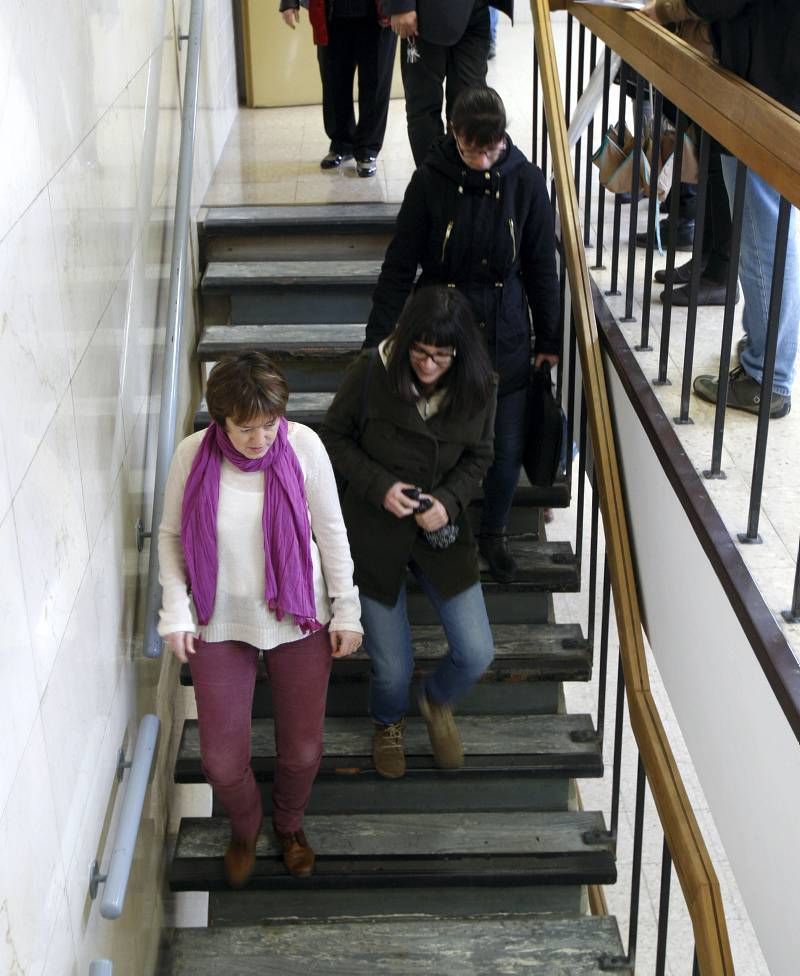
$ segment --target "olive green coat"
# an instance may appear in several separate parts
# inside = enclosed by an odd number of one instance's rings
[[[338,476],[346,481],[342,506],[355,568],[355,581],[362,593],[387,605],[395,605],[410,561],[415,561],[442,598],[452,598],[479,580],[476,546],[465,512],[493,458],[493,435],[496,395],[470,419],[437,414],[425,422],[414,404],[404,403],[389,387],[387,372],[379,356],[374,363],[364,401],[370,353],[366,351],[351,365],[329,409],[320,432]],[[426,541],[413,517],[398,518],[383,508],[385,494],[397,480],[416,485],[442,502],[453,524],[460,526],[457,540],[445,550],[434,549]]]

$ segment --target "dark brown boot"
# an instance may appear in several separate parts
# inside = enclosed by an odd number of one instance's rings
[[[255,859],[256,839],[249,841],[241,839],[233,838],[230,843],[224,855],[224,866],[227,879],[231,887],[239,888],[245,885],[251,876],[255,866]]]
[[[274,831],[278,844],[282,851],[284,864],[291,875],[298,877],[308,877],[313,873],[315,858],[314,852],[307,840],[303,830],[285,833],[278,831],[273,825]]]

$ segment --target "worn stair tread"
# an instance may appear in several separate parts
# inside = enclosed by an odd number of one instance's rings
[[[491,625],[495,648],[495,656],[482,681],[563,680],[588,680],[591,676],[592,650],[584,638],[580,625],[574,624],[495,624]],[[427,670],[446,653],[446,643],[442,626],[434,624],[412,625],[411,630],[416,666],[419,671]],[[354,655],[334,661],[331,682],[366,680],[369,674],[369,657],[363,648]],[[191,674],[187,664],[181,668],[181,684],[191,685]]]
[[[564,884],[613,883],[616,875],[611,844],[604,837],[605,824],[602,813],[590,811],[495,811],[464,813],[399,813],[389,812],[306,816],[303,826],[317,856],[315,873],[300,883],[317,888],[361,886],[392,887],[434,883],[448,885],[475,884]],[[170,872],[170,885],[176,890],[206,890],[225,884],[222,857],[230,838],[230,824],[226,817],[182,819]],[[272,831],[266,827],[259,835],[256,852],[256,867],[250,885],[272,887],[299,883],[286,872]]]
[[[489,574],[481,559],[481,581],[485,596],[496,592],[519,593],[536,591],[565,592],[577,591],[580,587],[580,567],[576,560],[570,543],[543,541],[532,535],[509,536],[509,547],[518,565],[518,574],[512,583],[498,583]],[[408,590],[419,589],[415,581]]]
[[[472,775],[477,772],[503,774],[511,772],[574,776],[601,776],[603,768],[599,745],[590,715],[536,715],[532,716],[477,715],[459,717],[458,724],[465,751],[464,769],[447,775]],[[367,719],[356,717],[328,717],[325,723],[325,747],[319,776],[338,777],[354,782],[375,774],[372,762],[372,725]],[[419,717],[410,717],[405,736],[407,775],[437,773],[425,724]],[[186,721],[175,767],[177,781],[203,781],[197,721]],[[274,722],[270,719],[258,719],[253,722],[251,742],[253,768],[257,776],[271,775],[274,769],[275,755]]]
[[[523,974],[527,976],[601,976],[601,956],[624,956],[618,925],[614,917],[577,915],[568,917],[536,916],[444,918],[411,916],[390,919],[334,920],[311,923],[270,923],[258,925],[175,930],[167,955],[167,976],[216,976],[223,961],[226,976],[377,976],[486,976],[490,974]]]
[[[333,392],[322,392],[318,393],[291,393],[287,405],[287,418],[315,428],[319,426],[334,396]],[[210,422],[210,417],[205,399],[203,398],[195,414],[194,423],[194,430],[205,428]]]
[[[334,234],[354,230],[393,231],[399,207],[397,203],[355,203],[351,204],[303,204],[215,207],[209,207],[198,222],[205,233],[217,235],[231,232],[268,234],[271,230],[301,234],[321,230]]]
[[[247,261],[209,262],[200,284],[202,292],[254,289],[297,287],[301,288],[335,286],[351,287],[356,286],[373,286],[377,281],[382,265],[381,260],[345,260],[341,261]]]
[[[255,350],[269,353],[276,359],[291,357],[316,362],[320,360],[339,361],[353,358],[360,350],[364,341],[366,326],[362,324],[317,324],[306,326],[277,324],[251,325],[219,325],[206,327],[201,334],[197,349],[198,356],[201,361],[210,361],[224,354]]]

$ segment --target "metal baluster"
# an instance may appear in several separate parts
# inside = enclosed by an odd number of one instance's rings
[[[621,654],[618,659],[617,693],[615,718],[613,772],[612,777],[612,803],[610,833],[612,837],[616,839],[618,831],[620,796],[622,746],[625,688],[625,682]]]
[[[635,972],[638,929],[638,920],[641,878],[642,847],[643,843],[645,791],[645,772],[640,753],[637,762],[637,783],[634,828],[634,843],[631,882],[631,893],[629,923],[628,961]]]
[[[758,530],[768,434],[772,393],[783,290],[791,212],[789,201],[782,197],[779,206],[770,300],[767,324],[766,345],[763,364],[763,377],[761,387],[761,401],[758,418],[747,532],[738,534],[739,541],[748,545],[762,542]]]
[[[576,528],[575,561],[579,566],[582,558],[585,484],[586,458],[587,413],[585,399],[579,390],[580,404],[579,439],[579,454],[578,495],[576,517]],[[568,444],[569,453],[571,453],[571,448]]]
[[[689,297],[683,365],[680,408],[679,416],[673,419],[677,425],[684,425],[693,423],[689,416],[690,391],[697,316],[697,300],[702,268],[702,257],[706,210],[706,198],[708,190],[708,175],[710,148],[710,137],[704,130],[701,135],[698,181],[696,196],[696,213],[692,257],[692,267],[689,284]]]
[[[625,314],[621,321],[626,322],[636,321],[633,315],[633,297],[635,281],[636,238],[638,219],[638,209],[643,138],[644,88],[644,79],[637,73],[634,118],[634,152],[631,178],[629,224],[626,282]]]
[[[588,249],[590,242],[592,195],[592,167],[591,162],[593,150],[594,132],[594,119],[592,118],[587,129],[586,142],[587,148],[584,199],[585,206],[584,217],[584,246]],[[590,76],[597,64],[597,36],[592,33],[590,43]]]
[[[565,323],[566,277],[566,265],[563,248],[563,242],[557,238],[556,241],[556,249],[558,257],[559,269],[559,293],[560,297],[559,308],[560,322]],[[562,338],[562,352],[556,370],[556,401],[561,402],[562,396],[564,373],[567,364],[565,360],[564,349],[564,343]]]
[[[652,121],[653,143],[649,189],[648,217],[646,235],[649,243],[655,241],[655,229],[656,221],[659,217],[658,182],[660,158],[660,138],[663,108],[663,94],[655,90],[652,107],[653,115]],[[635,348],[639,351],[652,351],[649,341],[649,331],[652,293],[654,248],[648,243],[645,251],[644,287],[642,302],[642,320],[640,344]]]
[[[534,164],[538,164],[538,124],[539,102],[539,84],[538,61],[538,53],[534,44],[533,59],[533,85],[532,108],[532,148],[531,159]]]
[[[677,236],[679,202],[684,139],[687,126],[687,118],[682,112],[677,111],[676,138],[670,199],[669,225],[665,289],[663,295],[663,307],[658,376],[653,385],[670,385],[667,374],[669,345]],[[647,242],[650,247],[652,242]]]
[[[567,483],[571,484],[573,460],[573,451],[575,427],[575,408],[574,404],[575,398],[577,363],[576,332],[571,308],[570,310],[569,370],[568,377],[567,443],[566,474]]]
[[[655,976],[664,976],[666,960],[667,938],[669,915],[669,905],[672,864],[671,857],[667,841],[665,836],[663,844],[658,924],[657,951],[656,957]]]
[[[607,558],[604,558],[601,614],[600,665],[598,681],[598,710],[596,728],[602,742],[604,738],[605,707],[606,696],[610,609],[610,577]],[[618,686],[618,696],[620,691]],[[612,825],[612,834],[614,829]]]
[[[732,222],[730,255],[720,357],[718,389],[727,389],[727,384],[731,358],[733,326],[738,285],[738,269],[747,174],[747,168],[741,161],[737,161]],[[724,397],[718,397],[715,410],[714,433],[713,437],[711,467],[703,472],[704,477],[722,479],[726,477],[721,468],[722,449],[724,433],[726,401]]]
[[[584,83],[585,41],[586,26],[580,23],[579,30],[578,57],[577,86],[577,99],[579,100],[583,93]],[[575,189],[577,202],[580,203],[581,183],[582,149],[583,139],[582,135],[578,140],[575,149],[574,176]],[[589,164],[588,157],[590,150],[587,153],[587,167]]]
[[[792,605],[790,610],[782,611],[782,615],[785,620],[790,623],[796,623],[800,622],[800,548],[799,546],[796,567]]]
[[[548,135],[546,115],[543,108],[542,117],[541,146],[541,162],[540,169],[546,174],[548,162]]]
[[[619,193],[614,195],[614,213],[612,247],[611,279],[610,288],[605,295],[614,296],[619,295],[618,284],[619,262],[619,246],[621,223],[621,201]],[[620,91],[618,110],[617,135],[617,142],[620,147],[624,146],[625,136],[626,94],[626,77],[628,72],[626,64],[623,60],[620,65],[618,78]]]
[[[591,647],[594,641],[596,602],[597,580],[598,532],[599,500],[593,462],[590,477],[592,493],[591,505],[589,583],[588,596],[587,641]],[[587,442],[587,452],[591,448]]]
[[[573,38],[573,25],[574,19],[572,15],[568,13],[567,18],[566,43],[566,74],[565,97],[565,115],[566,127],[568,128],[570,123],[572,80],[572,60]]]
[[[596,262],[592,270],[605,270],[603,263],[604,220],[606,189],[602,184],[598,184],[598,206],[597,225]],[[601,124],[602,129],[601,138],[605,140],[608,124],[610,86],[611,49],[606,45],[604,58],[603,94]]]

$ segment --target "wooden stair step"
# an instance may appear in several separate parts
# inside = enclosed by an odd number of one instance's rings
[[[518,565],[518,574],[512,583],[498,583],[491,577],[486,569],[481,569],[481,581],[485,596],[489,598],[496,593],[522,594],[528,592],[577,592],[580,588],[580,567],[576,560],[570,543],[543,541],[532,535],[509,536],[509,547]],[[419,588],[415,582],[408,587],[410,592]],[[485,565],[481,558],[481,567]]]
[[[580,626],[573,624],[494,624],[492,630],[495,646],[495,658],[481,680],[485,683],[551,680],[569,680],[586,681],[591,677],[592,649],[584,639]],[[412,625],[412,640],[415,652],[416,670],[418,674],[431,669],[446,652],[446,643],[441,625]],[[370,664],[367,652],[363,648],[352,656],[334,661],[330,682],[362,682],[368,680]],[[191,685],[191,675],[187,664],[181,668],[181,684]]]
[[[201,290],[204,294],[247,290],[262,291],[277,289],[301,289],[305,295],[309,289],[370,289],[374,287],[380,273],[382,262],[378,260],[307,261],[246,261],[210,262],[202,277]]]
[[[528,976],[601,976],[601,958],[624,956],[618,925],[614,918],[576,915],[567,917],[518,916],[507,918],[467,917],[462,919],[403,917],[387,920],[307,922],[257,925],[175,930],[167,954],[164,976],[216,976],[222,966],[226,976],[378,976],[485,976],[489,974],[524,974]]]
[[[315,873],[308,879],[295,879],[286,872],[272,831],[266,826],[259,836],[251,887],[284,888],[301,884],[311,888],[383,887],[428,885],[587,884],[612,884],[617,876],[610,842],[596,840],[606,830],[602,813],[587,811],[551,812],[494,811],[486,813],[374,813],[319,815],[306,817],[304,828],[317,854]],[[183,818],[170,871],[170,883],[173,890],[209,890],[226,886],[222,859],[230,837],[230,825],[226,818]]]
[[[499,775],[514,773],[547,777],[600,777],[603,771],[602,756],[591,717],[587,715],[546,715],[534,716],[477,715],[458,717],[458,724],[465,751],[465,764],[462,770],[447,773],[451,777],[479,773]],[[342,717],[325,719],[325,747],[319,777],[333,777],[354,783],[377,776],[372,765],[372,724],[367,718]],[[429,776],[438,771],[432,755],[427,729],[421,718],[409,718],[405,738],[407,776]],[[186,721],[175,767],[175,780],[181,782],[203,782],[197,721]],[[257,778],[272,778],[275,764],[274,726],[271,719],[257,719],[252,724],[252,765]]]
[[[305,327],[294,324],[269,324],[207,326],[202,333],[196,350],[201,361],[213,361],[222,355],[248,351],[260,351],[268,353],[277,362],[288,360],[299,360],[310,365],[316,365],[321,361],[344,365],[359,352],[364,341],[366,326],[362,324],[313,324]]]
[[[248,234],[267,235],[274,233],[293,234],[323,233],[337,235],[369,230],[378,233],[393,233],[399,207],[397,203],[356,203],[318,205],[312,204],[212,207],[207,208],[199,217],[198,225],[205,235]]]

